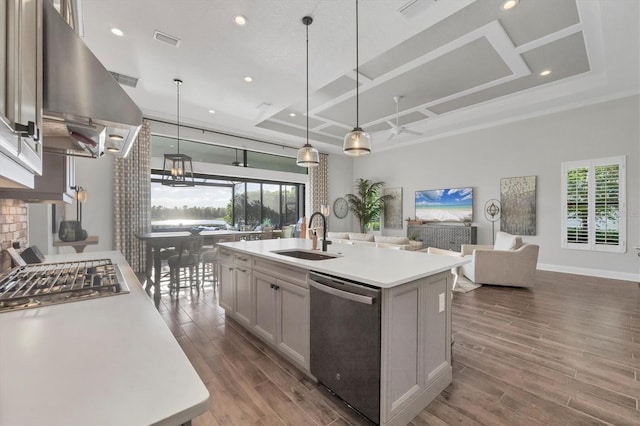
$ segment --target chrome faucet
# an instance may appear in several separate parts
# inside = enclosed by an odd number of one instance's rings
[[[327,251],[327,246],[332,242],[327,240],[327,234],[326,217],[320,212],[316,212],[311,215],[309,222],[308,228],[310,229],[312,225],[313,220],[316,215],[318,215],[322,218],[323,224],[323,230],[322,247],[322,251],[325,252]]]

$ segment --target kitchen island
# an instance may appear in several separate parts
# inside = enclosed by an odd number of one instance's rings
[[[118,251],[47,256],[47,262],[108,258],[119,267],[129,293],[15,311],[0,313],[0,425],[131,425],[136,424],[181,425],[208,410],[209,393],[127,263]]]
[[[467,262],[461,258],[343,244],[331,244],[326,253],[311,250],[312,241],[297,239],[269,240],[220,243],[219,255],[220,303],[227,315],[256,335],[293,363],[303,372],[314,380],[313,357],[310,342],[316,334],[310,314],[311,299],[317,283],[308,278],[320,274],[379,290],[380,298],[372,303],[380,305],[379,347],[371,347],[371,351],[379,351],[379,402],[379,412],[368,416],[383,425],[405,425],[451,383],[451,269]],[[333,256],[324,260],[313,260],[287,256],[287,252],[298,250],[306,257],[309,252]],[[332,374],[344,382],[347,375],[337,371]],[[346,321],[338,327],[350,328],[351,322]]]

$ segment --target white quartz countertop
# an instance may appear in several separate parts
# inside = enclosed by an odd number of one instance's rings
[[[143,290],[134,273],[118,251],[47,256],[47,262],[109,258],[120,266],[130,293],[18,311],[0,313],[0,425],[179,425],[208,410],[209,393],[150,299]]]
[[[314,261],[295,258],[274,253],[272,251],[292,249],[312,249],[312,241],[298,238],[286,238],[252,241],[227,242],[219,244],[236,251],[298,267],[305,269],[329,274],[382,288],[391,288],[417,279],[435,274],[469,262],[469,260],[459,257],[439,255],[432,255],[422,252],[403,251],[364,245],[354,245],[335,243],[329,245],[327,252],[339,256],[332,259]],[[317,244],[321,248],[321,240]]]

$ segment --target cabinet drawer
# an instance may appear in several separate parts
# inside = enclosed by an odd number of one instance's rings
[[[224,263],[231,264],[233,264],[234,257],[233,256],[233,252],[230,250],[226,248],[220,247],[218,252],[219,260]]]
[[[274,277],[285,280],[289,282],[308,289],[307,278],[307,270],[294,267],[256,257],[254,261],[254,269],[268,274]]]
[[[240,253],[234,253],[234,265],[237,266],[242,266],[246,268],[251,269],[252,267],[252,256],[246,254]]]

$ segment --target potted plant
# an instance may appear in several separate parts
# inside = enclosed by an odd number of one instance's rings
[[[357,194],[347,194],[346,197],[352,212],[358,218],[361,233],[366,233],[373,221],[379,218],[384,207],[384,202],[393,199],[393,195],[380,195],[384,182],[374,182],[368,179],[359,178],[356,182]]]

